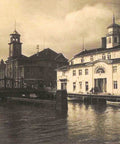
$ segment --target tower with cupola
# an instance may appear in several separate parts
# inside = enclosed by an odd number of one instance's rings
[[[120,25],[116,24],[115,20],[115,16],[113,14],[113,23],[109,26],[108,27],[107,26],[108,32],[106,36],[107,42],[107,46],[106,44],[107,48],[110,48],[115,47],[119,45],[120,45]]]
[[[14,31],[11,35],[10,33],[10,37],[9,50],[9,58],[17,58],[21,56],[22,52],[22,44],[20,40],[20,35],[15,29]]]

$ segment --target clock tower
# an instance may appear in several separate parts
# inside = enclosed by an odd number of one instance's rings
[[[107,42],[107,48],[112,48],[116,46],[120,45],[120,25],[116,24],[115,21],[115,16],[113,16],[113,23],[106,29],[108,29],[107,38],[106,36]]]
[[[22,46],[21,48],[22,44],[20,41],[20,34],[15,30],[11,35],[10,33],[10,37],[9,50],[9,58],[16,58],[20,57],[22,52],[21,53],[22,49]]]

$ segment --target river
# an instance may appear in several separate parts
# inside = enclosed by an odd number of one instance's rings
[[[74,102],[68,102],[68,113],[57,113],[56,111],[46,107],[41,106],[27,105],[11,103],[0,103],[0,144],[120,144],[120,108],[113,107],[105,105],[86,105],[82,103]]]

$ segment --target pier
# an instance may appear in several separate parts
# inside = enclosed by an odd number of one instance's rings
[[[0,91],[0,96],[1,98],[5,97],[3,98],[8,97],[27,97],[28,98],[33,94],[37,96],[37,98],[40,98],[43,99],[41,98],[46,99],[55,99],[54,93],[46,91],[47,90],[41,89],[36,89],[28,88],[30,89],[24,88],[1,88]]]
[[[41,104],[39,105],[43,104],[49,107],[51,107],[51,106],[58,111],[62,111],[63,112],[68,110],[67,95],[67,94],[66,90],[61,90],[56,92],[56,94],[52,92],[47,91],[43,89],[33,89],[17,88],[2,88],[4,89],[0,89],[0,99],[3,100],[19,102],[24,104],[28,103],[33,104]]]
[[[92,103],[91,102],[97,103],[102,102],[106,102],[107,100],[116,101],[120,101],[120,96],[119,95],[115,95],[101,94],[78,94],[68,93],[68,97],[69,99],[79,101],[88,102]]]

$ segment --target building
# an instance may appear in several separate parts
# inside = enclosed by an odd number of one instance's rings
[[[94,92],[100,93],[104,93],[116,95],[120,95],[120,25],[116,24],[115,19],[115,17],[113,17],[113,23],[109,26],[107,28],[107,32],[106,37],[102,37],[102,47],[96,49],[84,50],[76,55],[69,61],[69,65],[58,68],[57,73],[57,89],[67,89],[68,94],[69,93],[75,93],[80,94],[85,93],[83,94]]]
[[[0,87],[4,87],[4,83],[3,79],[5,78],[5,73],[6,65],[4,61],[3,62],[3,58],[0,62]]]
[[[49,48],[47,48],[29,57],[26,56],[22,54],[22,44],[20,38],[20,34],[15,30],[11,35],[10,33],[9,52],[9,56],[5,63],[4,62],[3,60],[1,61],[0,66],[0,87],[14,88],[29,87],[33,87],[37,88],[42,87],[50,87],[55,88],[56,86],[57,75],[56,68],[60,67],[64,65],[68,64],[68,60],[60,53],[57,53]]]

